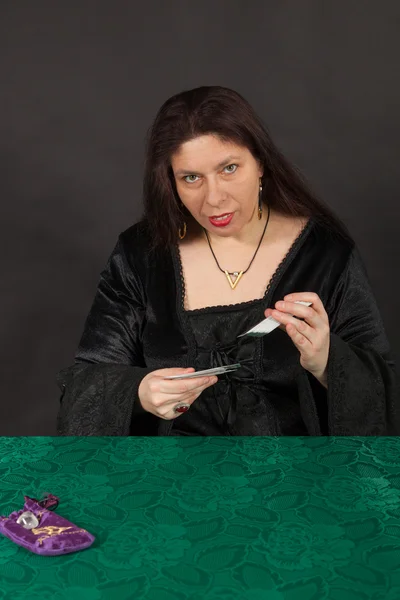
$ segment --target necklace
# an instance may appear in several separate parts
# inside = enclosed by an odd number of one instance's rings
[[[207,230],[204,229],[210,249],[212,253],[217,265],[221,272],[225,273],[232,290],[234,290],[243,275],[249,270],[260,247],[262,241],[269,221],[270,213],[270,208],[268,204],[268,214],[266,223],[263,232],[256,250],[248,266],[245,270],[237,272],[229,272],[221,268],[213,250],[210,241]],[[235,281],[232,281],[231,276],[235,277]]]

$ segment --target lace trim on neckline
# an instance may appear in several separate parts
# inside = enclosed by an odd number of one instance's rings
[[[250,306],[255,305],[264,301],[270,289],[281,272],[291,254],[295,251],[306,233],[312,227],[313,221],[311,216],[307,222],[293,242],[272,275],[267,285],[264,293],[262,297],[238,303],[221,305],[214,305],[193,309],[185,309],[186,286],[183,271],[183,267],[179,245],[174,246],[173,258],[177,261],[179,275],[180,295],[180,307],[184,314],[188,315],[213,312],[235,310]]]

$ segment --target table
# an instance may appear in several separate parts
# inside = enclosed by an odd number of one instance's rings
[[[193,600],[400,600],[400,437],[359,438],[251,437],[4,437],[0,439],[0,515],[6,515],[23,507],[23,495],[39,498],[48,491],[61,498],[56,512],[97,536],[93,546],[83,551],[58,557],[37,556],[0,535],[0,598],[18,600],[99,600],[103,599]]]

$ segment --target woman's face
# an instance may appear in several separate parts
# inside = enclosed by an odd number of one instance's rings
[[[222,141],[214,135],[203,135],[184,143],[172,157],[171,164],[179,197],[184,205],[201,226],[216,235],[227,236],[238,234],[253,218],[258,207],[259,185],[263,172],[259,164],[248,149],[230,142]],[[214,219],[223,215],[229,215],[220,220]]]

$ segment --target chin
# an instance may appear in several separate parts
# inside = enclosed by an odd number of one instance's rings
[[[221,237],[228,237],[232,235],[236,234],[241,230],[236,227],[234,228],[228,228],[230,227],[224,228],[215,228],[212,227],[207,230],[210,231],[215,235],[217,235]]]

